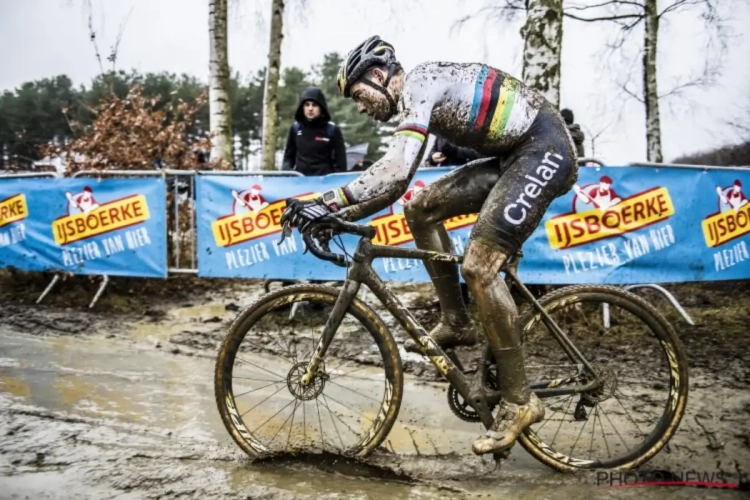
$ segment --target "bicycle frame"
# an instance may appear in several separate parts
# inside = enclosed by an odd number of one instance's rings
[[[313,378],[349,306],[356,296],[362,284],[366,285],[385,306],[422,350],[436,368],[480,416],[482,422],[488,429],[493,421],[491,410],[502,398],[501,391],[487,389],[484,383],[488,367],[483,363],[479,365],[473,378],[465,374],[456,365],[460,361],[441,349],[373,269],[372,262],[375,258],[387,257],[417,259],[423,261],[441,261],[459,264],[463,262],[463,256],[417,249],[375,245],[366,237],[362,237],[358,243],[341,292],[327,321],[316,349],[301,380],[302,385],[308,384]],[[583,365],[594,380],[574,388],[563,388],[566,383],[575,382],[580,376],[534,383],[529,386],[540,398],[584,392],[596,389],[601,383],[593,368],[517,277],[516,270],[520,254],[512,259],[503,270],[512,283],[516,285],[523,295],[534,307],[571,362]],[[319,256],[320,250],[311,249],[312,253]]]

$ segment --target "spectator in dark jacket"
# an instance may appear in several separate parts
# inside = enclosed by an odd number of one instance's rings
[[[574,123],[574,115],[572,110],[566,108],[561,111],[561,113],[572,137],[576,148],[578,158],[582,158],[585,156],[584,151],[584,142],[585,136],[578,124]]]
[[[306,176],[316,176],[325,175],[336,172],[347,172],[346,150],[343,136],[339,127],[332,123],[324,95],[319,88],[310,86],[303,92],[295,116],[296,121],[289,130],[288,138],[283,161],[282,170],[294,170]]]
[[[350,172],[359,172],[366,171],[369,167],[373,165],[373,162],[369,160],[365,160],[363,159],[358,162],[351,168]]]
[[[468,148],[458,147],[450,143],[443,138],[437,137],[434,144],[433,148],[427,156],[425,162],[427,166],[461,166],[473,160],[480,158],[480,154],[473,150]]]

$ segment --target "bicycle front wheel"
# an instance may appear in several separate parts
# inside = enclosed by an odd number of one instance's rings
[[[216,402],[224,425],[236,443],[250,456],[262,458],[285,453],[318,453],[327,452],[349,456],[366,457],[382,443],[396,420],[403,394],[403,372],[396,344],[387,327],[374,311],[356,298],[350,305],[314,379],[308,384],[302,384],[301,379],[318,344],[324,325],[339,294],[337,289],[316,285],[289,286],[265,295],[238,316],[220,347],[215,368],[215,390]]]
[[[541,298],[539,302],[591,365],[603,384],[591,391],[543,398],[545,418],[530,428],[518,439],[523,447],[542,462],[560,471],[572,472],[578,469],[602,468],[628,470],[643,464],[655,456],[673,436],[684,414],[688,393],[688,366],[682,343],[667,320],[649,303],[632,293],[611,286],[570,286],[555,291]],[[593,379],[580,364],[571,361],[551,334],[537,311],[531,309],[520,318],[523,330],[527,377],[533,389],[581,387]]]

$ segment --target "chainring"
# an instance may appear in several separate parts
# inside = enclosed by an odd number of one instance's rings
[[[470,406],[453,386],[450,386],[447,391],[448,403],[451,410],[457,417],[466,422],[481,422],[481,418],[474,408]],[[487,371],[487,380],[486,384],[489,389],[497,390],[497,382],[496,365],[491,365]]]

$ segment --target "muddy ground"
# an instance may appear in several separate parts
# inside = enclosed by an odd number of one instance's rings
[[[382,454],[356,466],[333,460],[328,463],[297,461],[280,464],[249,464],[222,427],[213,403],[212,362],[230,321],[264,292],[261,281],[197,280],[189,277],[166,280],[114,280],[94,309],[87,309],[98,283],[77,276],[59,284],[40,306],[33,303],[47,282],[37,276],[0,274],[0,489],[22,498],[56,498],[68,490],[98,498],[120,497],[285,498],[310,497],[377,498],[386,495],[397,498],[489,496],[572,498],[590,494],[605,495],[593,474],[570,477],[551,471],[517,447],[500,472],[493,471],[494,464],[471,455],[470,446],[479,428],[467,428],[448,441],[438,438],[446,432],[423,426],[396,455]],[[697,325],[687,325],[660,297],[639,291],[669,316],[684,343],[690,363],[690,393],[685,417],[670,445],[646,465],[648,469],[720,471],[737,480],[738,474],[750,471],[750,303],[750,286],[740,283],[670,286]],[[418,392],[420,401],[410,412],[444,413],[446,427],[458,429],[445,401],[445,385],[419,356],[403,353],[408,382],[404,405]],[[160,414],[158,401],[145,410],[134,411],[121,400],[136,401],[152,382],[148,374],[162,365],[180,367],[168,381],[183,392],[177,414],[189,414],[187,408],[200,408],[201,415],[176,423]],[[400,298],[428,328],[436,322],[438,309],[428,285],[398,286]],[[61,398],[58,385],[48,390],[43,373],[58,376],[82,371],[100,374]],[[339,356],[361,362],[367,346],[353,339],[336,352]],[[385,319],[400,344],[405,334],[369,294],[366,299]],[[737,493],[703,489],[700,496],[723,498]],[[89,393],[99,393],[99,384],[115,386],[113,392],[99,394],[93,405]],[[677,490],[652,489],[646,495],[674,497]],[[96,367],[89,369],[85,360],[88,352],[97,352]],[[464,349],[462,359],[472,359],[476,353]],[[402,408],[400,420],[405,424],[409,410]],[[410,415],[409,424],[420,420]]]

